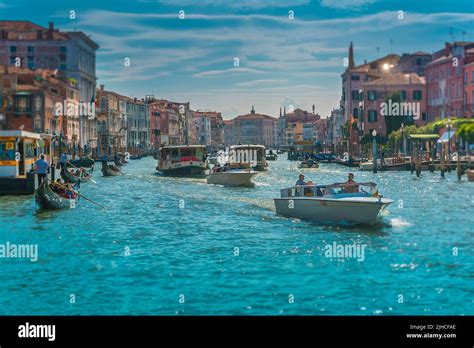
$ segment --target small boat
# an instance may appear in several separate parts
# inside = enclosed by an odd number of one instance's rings
[[[80,180],[81,182],[85,182],[90,181],[91,177],[92,177],[91,172],[91,171],[84,168],[68,168],[66,167],[61,169],[61,175],[64,180],[69,183],[76,183]]]
[[[225,167],[221,171],[217,171],[210,173],[207,177],[207,184],[216,184],[226,186],[230,186],[234,187],[239,186],[245,186],[249,187],[254,185],[252,180],[259,172],[251,170],[237,169],[233,169]]]
[[[84,156],[77,160],[71,160],[66,163],[66,166],[75,168],[76,167],[87,168],[91,170],[93,170],[95,162],[94,159],[91,158],[87,156]]]
[[[206,148],[202,145],[176,145],[174,146],[165,146],[160,149],[160,154],[156,170],[165,175],[172,176],[188,176],[192,177],[199,176],[204,176],[205,172],[208,168],[208,164],[206,158]]]
[[[271,150],[267,153],[266,154],[266,160],[269,161],[273,161],[277,160],[278,157],[276,153],[275,153]]]
[[[102,167],[101,171],[104,177],[117,176],[122,175],[122,173],[119,168],[115,165],[113,164],[109,164],[105,161],[103,162],[102,163]]]
[[[309,160],[304,160],[300,163],[299,168],[319,168],[319,164],[315,161],[311,159],[307,159]]]
[[[207,158],[208,164],[213,165],[217,165],[219,162],[219,157],[217,156],[210,156]]]
[[[274,199],[277,214],[284,216],[310,220],[318,222],[327,222],[331,223],[343,222],[367,224],[372,224],[376,222],[380,213],[387,206],[394,201],[384,198],[375,191],[375,184],[371,183],[357,183],[361,190],[358,192],[345,192],[345,184],[319,185],[311,185],[290,187],[281,190],[281,197]],[[366,192],[361,188],[364,186],[370,187],[370,192]]]
[[[259,171],[264,171],[268,170],[268,165],[265,154],[266,154],[265,146],[261,145],[232,145],[230,148],[230,152],[229,163],[247,163],[251,162],[254,170]]]
[[[474,169],[467,169],[466,172],[467,177],[469,182],[474,182]]]
[[[48,184],[45,179],[35,192],[35,200],[39,206],[43,209],[66,209],[75,208],[78,198],[78,193],[72,189],[70,190],[63,189],[63,185],[59,186],[52,182]]]

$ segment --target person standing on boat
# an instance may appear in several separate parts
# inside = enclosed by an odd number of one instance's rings
[[[60,167],[63,168],[65,167],[67,161],[68,161],[67,155],[68,154],[65,153],[61,154],[60,159]]]
[[[300,173],[299,178],[296,183],[295,186],[302,186],[306,185],[306,182],[304,181],[305,177],[302,173],[301,175]]]
[[[45,156],[43,154],[39,157],[41,158],[35,162],[35,172],[37,173],[38,177],[38,182],[39,186],[45,179],[46,181],[49,166],[48,162],[45,160]]]
[[[345,193],[355,193],[359,192],[359,188],[358,184],[354,181],[354,175],[353,173],[349,173],[347,182],[345,183],[344,190]]]

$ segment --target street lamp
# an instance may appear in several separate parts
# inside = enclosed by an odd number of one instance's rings
[[[377,131],[374,129],[372,132],[373,140],[372,144],[373,160],[373,172],[374,174],[377,173],[377,140],[376,142]]]

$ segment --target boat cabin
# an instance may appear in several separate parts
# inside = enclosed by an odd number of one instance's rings
[[[29,172],[33,166],[36,159],[38,159],[41,154],[45,154],[47,160],[50,162],[51,146],[50,139],[45,139],[39,134],[25,131],[15,130],[8,130],[6,131],[0,131],[0,177],[25,177],[27,172]]]
[[[172,163],[187,162],[191,161],[196,162],[205,162],[206,158],[206,150],[205,146],[199,145],[190,145],[188,146],[165,146],[160,149],[160,154],[159,156],[160,162],[166,162],[170,161]]]
[[[229,158],[229,163],[232,164],[238,163],[240,164],[247,163],[251,163],[251,167],[256,167],[257,170],[264,170],[267,166],[266,155],[266,151],[265,146],[261,145],[234,145],[230,147]]]

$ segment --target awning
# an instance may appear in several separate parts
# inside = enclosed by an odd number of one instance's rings
[[[411,139],[427,140],[434,139],[438,139],[439,137],[439,135],[437,134],[410,134],[409,137]]]
[[[448,133],[447,129],[441,136],[438,140],[437,142],[439,143],[443,143],[447,142],[452,138],[453,138],[456,132],[456,129],[454,128],[449,131]],[[449,135],[449,139],[448,137]]]

